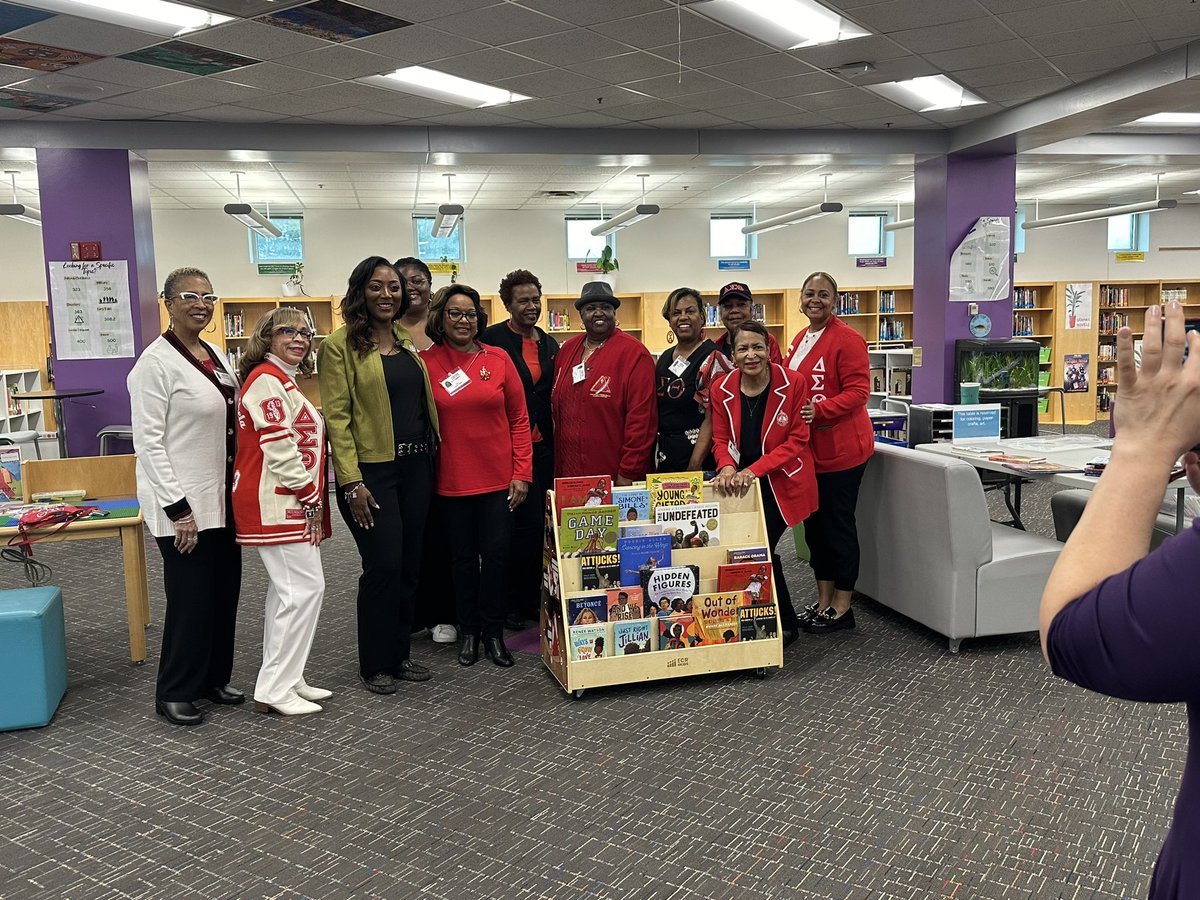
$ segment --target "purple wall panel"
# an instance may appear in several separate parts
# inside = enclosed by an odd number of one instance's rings
[[[138,353],[159,333],[147,162],[124,150],[37,149],[37,158],[45,261],[70,261],[72,241],[101,241],[105,260],[128,260],[135,349]],[[104,394],[65,402],[67,424],[70,456],[96,455],[99,449],[96,431],[108,424],[129,424],[131,414],[126,378],[136,359],[60,360],[54,355],[55,388],[101,387]]]

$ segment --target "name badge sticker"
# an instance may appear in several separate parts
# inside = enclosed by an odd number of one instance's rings
[[[469,376],[464,372],[462,368],[458,368],[447,375],[440,383],[449,395],[453,396],[469,384],[470,380]]]
[[[669,367],[669,371],[678,377],[682,375],[687,369],[690,362],[686,359],[675,359]]]
[[[740,451],[732,439],[728,442],[727,449],[729,454],[735,464],[740,464]]]
[[[581,363],[572,368],[572,376],[573,384],[578,384],[586,378],[587,373],[585,364]]]
[[[228,387],[237,387],[237,383],[235,379],[225,371],[219,369],[214,373],[219,383]]]

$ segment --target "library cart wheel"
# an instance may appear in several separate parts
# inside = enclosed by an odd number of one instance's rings
[[[578,700],[582,699],[584,695],[584,689],[577,689],[572,692],[573,699]]]
[[[753,670],[756,678],[760,680],[765,680],[767,677],[767,669],[764,667],[760,667]]]

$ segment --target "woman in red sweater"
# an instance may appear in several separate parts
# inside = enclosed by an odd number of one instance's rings
[[[532,448],[523,383],[504,350],[477,343],[476,337],[488,322],[477,292],[464,284],[452,284],[436,293],[425,330],[434,345],[421,353],[430,375],[441,430],[436,486],[449,537],[452,575],[458,609],[460,665],[469,666],[477,662],[481,639],[485,653],[499,667],[514,665],[503,639],[506,597],[496,586],[506,585],[513,524],[512,513],[526,498],[532,478]]]
[[[811,324],[792,340],[784,365],[801,380],[810,399],[801,413],[811,428],[811,442],[819,496],[818,508],[805,522],[805,533],[818,590],[818,599],[800,612],[801,625],[810,633],[821,633],[855,627],[851,599],[859,568],[859,547],[855,515],[859,488],[865,467],[874,450],[874,434],[866,408],[869,391],[869,364],[866,342],[855,330],[839,320],[834,313],[838,290],[834,277],[818,271],[807,277],[802,287],[801,308]]]

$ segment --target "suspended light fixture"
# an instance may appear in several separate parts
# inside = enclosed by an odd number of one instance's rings
[[[224,205],[224,212],[253,231],[265,237],[281,237],[282,231],[269,218],[262,215],[255,210],[248,204],[242,202],[240,183],[241,172],[231,172],[235,177],[238,202]]]
[[[768,219],[754,222],[741,228],[742,234],[758,234],[822,217],[829,214],[842,211],[844,207],[840,202],[828,202],[828,185],[829,173],[822,176],[825,184],[824,199],[821,203]]]
[[[1178,201],[1173,199],[1164,200],[1159,198],[1161,173],[1156,174],[1156,196],[1155,200],[1050,217],[1045,219],[1037,218],[1039,203],[1035,200],[1035,219],[1023,222],[1021,228],[1025,230],[1071,224],[1131,214],[1156,212],[1161,210],[1174,209],[1178,206]]]
[[[901,204],[897,201],[897,211],[895,220],[883,226],[883,232],[889,233],[914,227],[915,223],[915,218],[901,219]]]
[[[10,176],[12,187],[12,204],[0,204],[0,215],[5,216],[40,227],[42,223],[40,211],[34,207],[18,203],[15,179],[17,171],[8,170],[4,172]]]
[[[606,236],[616,231],[634,224],[659,213],[661,208],[656,204],[646,204],[645,199],[645,180],[649,175],[641,174],[637,176],[642,179],[642,202],[603,222],[590,230],[591,236]]]
[[[451,173],[446,173],[448,202],[440,205],[431,232],[432,236],[438,238],[445,238],[451,235],[465,211],[462,205],[452,203],[451,179],[455,176]]]

